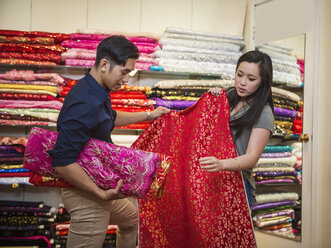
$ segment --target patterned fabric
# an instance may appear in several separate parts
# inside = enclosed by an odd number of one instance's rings
[[[144,132],[132,146],[139,149],[167,154],[173,158],[172,168],[168,175],[164,194],[160,201],[148,200],[139,200],[140,218],[140,247],[199,247],[252,247],[256,246],[243,184],[241,172],[223,171],[216,173],[206,173],[200,168],[199,157],[214,156],[225,159],[236,157],[236,152],[229,126],[229,104],[224,90],[219,96],[213,96],[209,93],[205,94],[194,106],[179,113],[173,112],[159,118]]]
[[[125,194],[144,198],[154,193],[157,198],[162,194],[163,187],[162,186],[165,179],[165,175],[168,171],[170,166],[169,157],[150,152],[146,152],[124,147],[117,146],[113,144],[91,138],[90,140],[77,158],[77,162],[94,182],[100,187],[104,189],[115,188],[118,180],[123,179],[124,185],[121,190]],[[46,152],[54,147],[57,137],[57,133],[38,128],[33,128],[30,133],[25,153],[24,164],[24,168],[28,169],[32,172],[41,174],[45,176],[58,177],[52,168],[51,161],[51,157]]]

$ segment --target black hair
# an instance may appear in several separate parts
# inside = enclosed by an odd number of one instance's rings
[[[97,52],[96,57],[95,64],[94,64],[97,69],[99,65],[102,58],[103,59],[107,59],[111,65],[111,69],[116,65],[122,65],[124,66],[129,58],[138,59],[139,55],[139,51],[137,47],[130,41],[123,36],[119,35],[114,35],[106,38],[101,41],[97,48]]]
[[[236,73],[239,66],[242,62],[257,63],[259,67],[259,71],[261,79],[261,83],[255,93],[248,97],[246,100],[249,106],[248,110],[238,117],[231,120],[230,124],[230,128],[237,130],[235,139],[239,137],[244,129],[252,128],[255,123],[259,118],[264,108],[267,103],[269,104],[273,113],[273,105],[271,87],[273,79],[273,75],[272,62],[271,58],[266,54],[260,51],[255,50],[244,53],[239,59],[236,66]],[[241,99],[234,87],[227,90],[227,94],[231,110],[238,104]]]

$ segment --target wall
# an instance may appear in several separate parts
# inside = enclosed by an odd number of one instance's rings
[[[127,0],[123,1],[113,0],[29,0],[0,0],[0,29],[13,29],[31,31],[39,31],[60,32],[67,33],[76,32],[77,28],[81,28],[86,27],[104,29],[115,31],[138,32],[148,32],[160,34],[164,31],[166,27],[176,27],[200,31],[231,34],[242,35],[246,8],[246,0],[169,0],[165,1],[161,0]]]
[[[331,221],[331,216],[329,211],[331,203],[330,191],[331,187],[331,182],[330,178],[331,174],[331,161],[330,163],[331,139],[330,127],[331,119],[331,111],[330,94],[331,90],[330,77],[331,53],[330,41],[331,39],[331,1],[327,0],[322,0],[321,9],[321,26],[320,49],[320,68],[319,72],[320,78],[319,83],[320,93],[318,101],[319,109],[319,123],[318,127],[319,137],[319,142],[318,157],[319,159],[317,177],[317,207],[316,236],[317,234],[316,243],[316,248],[326,248],[331,247],[331,241],[330,237],[331,231],[330,225]]]

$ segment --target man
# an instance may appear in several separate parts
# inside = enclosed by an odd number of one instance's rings
[[[138,226],[138,216],[136,207],[120,192],[123,182],[119,181],[115,189],[103,190],[96,185],[76,162],[78,155],[90,138],[111,142],[110,134],[114,127],[126,125],[157,118],[169,112],[167,108],[160,107],[150,112],[129,113],[112,110],[109,91],[116,91],[129,80],[129,73],[134,70],[135,62],[139,55],[138,48],[123,36],[111,36],[102,40],[98,47],[96,59],[94,67],[74,86],[66,97],[57,122],[58,137],[55,147],[49,153],[52,157],[52,164],[54,169],[60,176],[73,185],[76,189],[63,189],[62,198],[65,206],[69,212],[71,219],[67,243],[67,248],[78,247],[102,247],[105,237],[108,224],[117,224],[119,228],[117,232],[117,247],[136,247],[136,238]]]

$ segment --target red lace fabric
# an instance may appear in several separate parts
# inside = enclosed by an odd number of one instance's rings
[[[222,247],[256,247],[255,241],[243,184],[241,172],[224,171],[216,173],[209,173],[202,171],[199,162],[199,157],[212,156],[223,159],[236,157],[236,152],[229,127],[229,106],[225,91],[218,96],[213,96],[209,93],[205,94],[195,105],[179,113],[172,112],[156,120],[138,139],[132,146],[137,149],[163,153],[172,157],[173,161],[172,167],[168,174],[164,194],[160,201],[146,200],[139,200],[140,216],[140,247],[179,247],[183,248]]]

